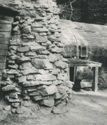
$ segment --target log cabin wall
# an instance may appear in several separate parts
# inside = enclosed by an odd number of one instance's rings
[[[1,78],[2,71],[6,68],[6,59],[8,51],[9,40],[10,40],[11,35],[11,31],[12,27],[13,17],[11,17],[3,15],[0,14],[0,80]]]

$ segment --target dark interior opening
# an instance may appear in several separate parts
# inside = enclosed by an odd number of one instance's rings
[[[74,67],[70,67],[70,81],[73,81],[74,83]]]
[[[76,91],[80,91],[81,89],[88,90],[92,90],[93,85],[92,87],[94,81],[92,80],[94,80],[94,76],[93,71],[90,67],[86,66],[73,66],[75,67],[70,67],[70,71],[69,69],[70,73],[70,81],[73,81],[74,83],[73,90]]]
[[[18,15],[20,13],[18,11],[10,7],[6,6],[0,5],[0,14],[2,15],[9,16],[13,16],[11,17]]]

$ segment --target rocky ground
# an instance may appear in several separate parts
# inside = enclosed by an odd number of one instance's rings
[[[100,94],[79,94],[75,94],[74,92],[72,99],[70,103],[65,109],[63,105],[61,105],[60,110],[55,109],[57,114],[50,114],[50,109],[46,109],[42,108],[41,111],[37,105],[32,105],[32,107],[31,109],[27,108],[27,104],[26,106],[23,106],[22,111],[21,109],[20,115],[13,115],[8,113],[9,107],[2,108],[4,107],[4,103],[0,103],[1,104],[0,109],[0,125],[38,125],[76,125],[106,125],[107,123],[107,92],[106,91],[100,92]],[[58,114],[61,113],[62,111],[62,114]],[[23,104],[25,105],[25,103]]]

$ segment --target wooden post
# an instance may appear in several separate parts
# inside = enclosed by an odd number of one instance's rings
[[[98,89],[98,67],[94,67],[93,69],[94,75],[94,79],[92,87],[92,90],[96,92]]]
[[[77,66],[74,66],[74,82],[75,82],[77,70]]]

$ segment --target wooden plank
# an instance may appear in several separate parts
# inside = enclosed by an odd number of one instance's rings
[[[92,86],[92,90],[96,92],[98,89],[98,72],[99,68],[98,67],[94,67],[93,69],[94,75],[94,81]]]
[[[12,23],[13,21],[13,17],[6,16],[2,15],[0,15],[0,20],[3,20],[8,21]]]
[[[0,68],[1,70],[5,69],[6,65],[6,63],[0,63]]]
[[[6,44],[0,44],[0,50],[7,50],[8,49],[8,45]]]
[[[0,81],[2,78],[2,73],[4,69],[0,69]]]
[[[0,37],[0,44],[9,44],[9,40],[11,39],[8,38]]]
[[[0,63],[2,63],[6,62],[6,56],[2,56],[1,54],[0,59]]]
[[[10,38],[11,34],[11,32],[0,32],[0,37],[9,38]]]
[[[8,24],[12,25],[12,22],[10,21],[5,20],[1,19],[0,22],[1,25],[2,23],[5,24],[3,23]]]
[[[11,25],[10,24],[0,23],[0,33],[2,31],[7,32],[11,31]]]
[[[0,50],[0,56],[4,56],[7,55],[8,51],[9,50]]]

